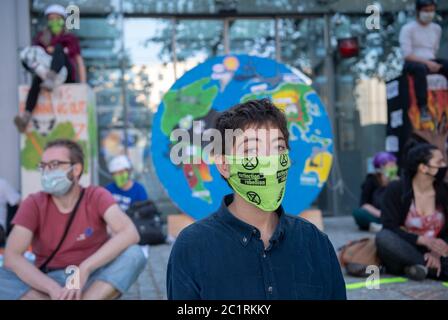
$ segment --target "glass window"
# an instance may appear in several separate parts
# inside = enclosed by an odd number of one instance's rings
[[[308,75],[313,76],[322,72],[325,55],[324,34],[324,18],[305,18],[303,19],[281,19],[279,22],[279,31],[281,54],[280,53],[281,60],[299,69]]]
[[[176,21],[176,42],[177,76],[179,77],[193,67],[211,57],[224,54],[223,35],[223,20],[181,20]]]
[[[229,20],[229,29],[230,53],[241,53],[271,58],[275,59],[275,20],[271,19],[238,19],[238,20]]]

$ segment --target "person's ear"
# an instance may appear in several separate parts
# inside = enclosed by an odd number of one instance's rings
[[[215,155],[215,162],[217,169],[222,176],[227,179],[230,177],[230,167],[228,163],[227,163],[224,155]]]
[[[420,165],[419,163],[418,170],[418,171],[424,174],[427,174],[428,172],[428,168],[429,170],[428,166],[424,165],[426,164],[421,163]]]
[[[73,167],[73,176],[78,179],[80,179],[83,172],[83,167],[80,163],[76,163]]]

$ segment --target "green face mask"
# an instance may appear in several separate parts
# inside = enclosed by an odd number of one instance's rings
[[[129,180],[129,174],[126,170],[126,172],[121,173],[113,176],[113,178],[117,186],[120,188],[124,187]]]
[[[52,34],[57,35],[61,33],[64,27],[65,22],[63,18],[58,18],[60,19],[49,20],[47,24]]]
[[[398,167],[396,166],[391,166],[383,169],[383,173],[389,180],[393,180],[397,179],[398,175]]]
[[[267,212],[275,211],[280,205],[284,197],[286,181],[290,162],[288,152],[277,155],[251,157],[237,156],[225,156],[230,166],[230,176],[228,181],[234,191],[248,202]]]

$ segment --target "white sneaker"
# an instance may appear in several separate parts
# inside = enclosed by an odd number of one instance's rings
[[[63,67],[59,73],[55,73],[54,71],[50,70],[47,74],[47,76],[41,85],[43,87],[51,91],[55,88],[63,84],[67,78],[67,68]]]
[[[378,223],[372,222],[369,225],[369,232],[376,233],[382,230],[383,225]]]
[[[42,80],[45,81],[47,77],[49,71],[48,68],[47,68],[42,65],[38,65],[34,70],[35,74]]]

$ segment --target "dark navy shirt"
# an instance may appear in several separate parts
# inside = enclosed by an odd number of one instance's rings
[[[286,215],[281,207],[277,211],[279,222],[271,239],[269,247],[265,249],[259,230],[235,217],[228,209],[228,205],[233,201],[233,195],[228,195],[224,199],[220,209],[212,215],[189,226],[182,231],[174,244],[169,261],[167,275],[168,299],[229,299],[241,300],[260,299],[346,299],[345,284],[334,249],[327,236],[310,223],[299,217]]]

